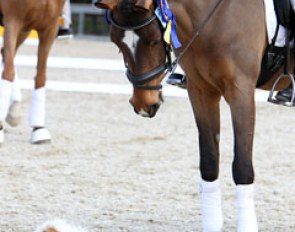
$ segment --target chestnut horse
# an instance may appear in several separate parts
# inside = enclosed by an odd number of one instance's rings
[[[56,37],[58,28],[58,20],[64,5],[65,0],[0,0],[0,13],[3,18],[3,24],[5,29],[4,34],[4,46],[2,51],[2,55],[4,64],[1,82],[0,83],[0,144],[4,142],[4,120],[11,124],[18,124],[12,117],[17,116],[12,111],[16,111],[15,107],[20,106],[11,100],[15,84],[15,73],[14,60],[17,50],[27,37],[31,30],[34,29],[38,32],[39,41],[37,71],[35,78],[35,87],[32,94],[32,101],[29,122],[32,129],[31,143],[38,143],[50,140],[50,134],[45,127],[45,93],[46,71],[47,61],[50,49]]]
[[[162,101],[161,90],[161,82],[165,75],[166,68],[170,66],[169,55],[169,49],[164,41],[163,33],[165,20],[158,19],[166,15],[170,24],[172,41],[177,63],[179,62],[187,77],[187,89],[199,134],[200,166],[201,179],[200,187],[202,207],[202,225],[203,231],[221,231],[223,226],[223,218],[221,206],[221,191],[219,185],[219,174],[220,102],[222,96],[230,106],[234,136],[234,159],[232,165],[232,173],[236,188],[238,214],[237,231],[253,232],[258,230],[258,225],[256,217],[253,194],[254,172],[252,157],[253,140],[255,119],[255,93],[256,85],[260,72],[262,58],[268,42],[265,19],[264,4],[263,0],[161,0],[99,0],[94,2],[96,6],[108,10],[108,18],[112,26],[110,38],[122,52],[127,70],[127,75],[134,87],[133,95],[130,101],[137,113],[146,117],[154,117]],[[127,31],[133,32],[132,46],[128,46],[126,36]],[[270,90],[274,79],[270,81],[260,88]],[[161,16],[156,18],[155,10],[160,8]]]

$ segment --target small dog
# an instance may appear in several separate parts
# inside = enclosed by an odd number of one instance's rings
[[[34,232],[89,232],[84,228],[75,226],[68,223],[64,220],[60,219],[53,219],[55,220],[48,221],[43,224],[37,228]]]

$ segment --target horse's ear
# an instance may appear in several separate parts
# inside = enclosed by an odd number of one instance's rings
[[[136,0],[135,3],[135,7],[141,9],[139,10],[149,11],[153,10],[153,0]]]
[[[93,1],[95,6],[98,8],[113,10],[118,6],[119,0],[95,0]]]

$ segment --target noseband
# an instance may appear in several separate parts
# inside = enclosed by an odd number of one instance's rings
[[[167,70],[167,69],[171,67],[171,49],[169,45],[165,43],[165,49],[167,61],[159,66],[153,69],[146,73],[139,75],[135,75],[126,67],[127,68],[126,73],[126,75],[129,81],[133,84],[134,88],[153,90],[160,90],[162,89],[162,85],[147,85],[146,83],[154,79],[160,74]],[[145,27],[152,23],[153,21],[157,19],[157,16],[154,14],[149,18],[143,22],[139,24],[133,25],[121,25],[114,20],[113,15],[111,11],[109,11],[108,14],[108,20],[110,21],[111,25],[119,29],[126,31],[134,31]]]

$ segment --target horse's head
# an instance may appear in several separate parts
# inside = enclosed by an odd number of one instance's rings
[[[98,0],[95,4],[98,8],[108,9],[108,19],[112,25],[111,34],[111,39],[119,48],[123,55],[125,65],[127,69],[126,74],[129,80],[133,84],[134,90],[130,102],[133,107],[135,112],[145,117],[154,117],[163,100],[161,90],[161,82],[164,77],[164,73],[169,65],[170,59],[166,62],[166,57],[170,57],[169,47],[162,39],[162,27],[154,13],[156,5],[155,1],[151,0]]]

